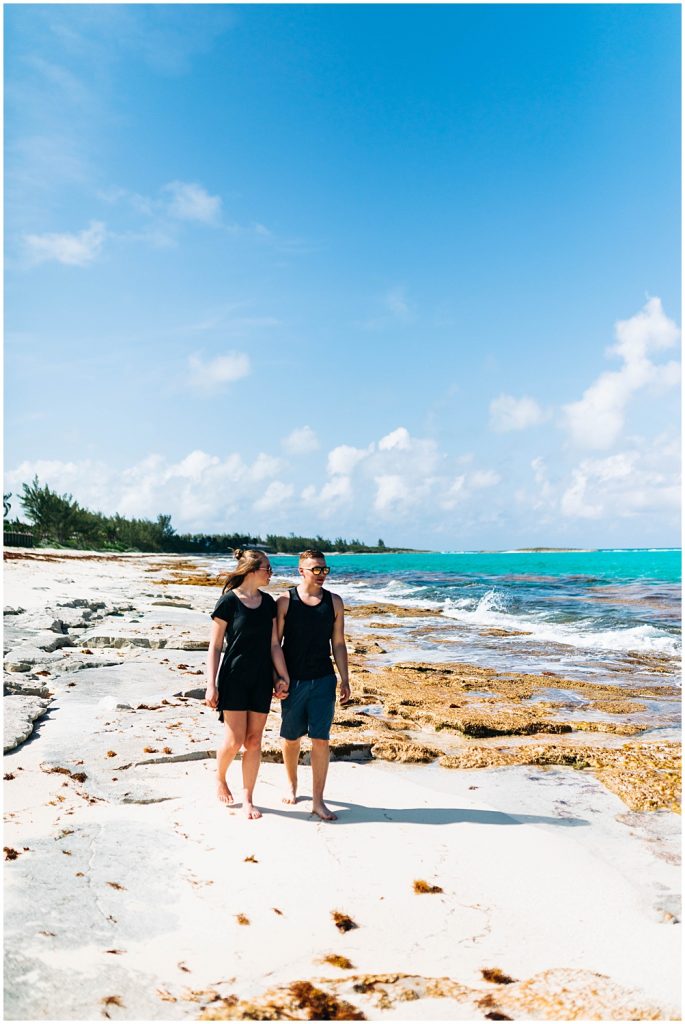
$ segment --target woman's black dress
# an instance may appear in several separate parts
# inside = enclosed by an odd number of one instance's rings
[[[276,604],[271,595],[261,592],[261,604],[254,609],[245,606],[233,591],[228,591],[219,600],[211,616],[228,622],[225,637],[225,648],[218,676],[218,700],[219,720],[223,722],[223,711],[251,711],[267,714],[270,710],[273,688],[271,645],[273,620],[276,615]]]

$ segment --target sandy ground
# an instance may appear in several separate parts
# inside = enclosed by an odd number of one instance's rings
[[[426,766],[336,761],[330,768],[327,797],[340,820],[326,824],[309,815],[310,768],[300,767],[302,800],[292,808],[282,804],[283,766],[264,763],[255,797],[265,816],[254,823],[215,802],[211,753],[219,736],[216,716],[189,693],[201,685],[202,643],[216,593],[211,588],[159,586],[161,558],[84,559],[63,557],[56,561],[13,560],[6,564],[5,604],[25,612],[8,616],[5,646],[10,664],[22,664],[15,652],[41,638],[64,601],[105,602],[84,625],[68,627],[75,646],[58,649],[8,678],[46,686],[55,697],[28,740],[5,755],[5,900],[5,1019],[363,1019],[679,1019],[680,818],[669,811],[635,812],[590,775],[563,768],[516,767],[462,771]],[[336,928],[333,912],[348,916],[354,928]],[[416,880],[440,891],[415,893]],[[241,764],[235,763],[228,780],[237,783]]]

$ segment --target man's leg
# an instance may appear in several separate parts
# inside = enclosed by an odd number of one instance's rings
[[[282,744],[283,756],[288,782],[288,791],[283,798],[283,802],[287,804],[295,804],[297,801],[297,771],[299,759],[300,745],[300,739],[295,740],[283,739]]]
[[[217,749],[217,795],[220,802],[229,806],[234,802],[234,798],[226,783],[226,775],[231,763],[243,744],[245,737],[247,713],[243,711],[224,711],[224,733],[220,744]]]
[[[258,712],[248,711],[242,763],[243,785],[243,809],[249,819],[257,819],[261,817],[261,812],[253,805],[253,793],[261,760],[261,747],[263,731],[266,723],[267,715]]]
[[[313,782],[312,812],[318,815],[322,820],[331,821],[337,820],[337,816],[327,808],[323,800],[323,795],[329,763],[329,740],[312,739],[311,759]]]

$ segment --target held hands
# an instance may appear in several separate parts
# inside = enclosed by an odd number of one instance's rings
[[[218,691],[215,685],[209,684],[206,689],[205,699],[204,704],[212,709],[216,709],[218,702]]]
[[[348,702],[351,696],[351,690],[349,682],[340,682],[340,704],[344,704]]]
[[[276,680],[274,686],[274,695],[276,699],[281,700],[287,697],[289,692],[289,683],[290,682],[279,676]]]

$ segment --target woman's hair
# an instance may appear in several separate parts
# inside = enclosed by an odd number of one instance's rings
[[[237,563],[236,567],[228,573],[223,589],[222,593],[232,590],[240,586],[248,574],[259,569],[264,562],[265,558],[265,553],[257,549],[247,548],[248,549],[236,548],[233,553]]]

